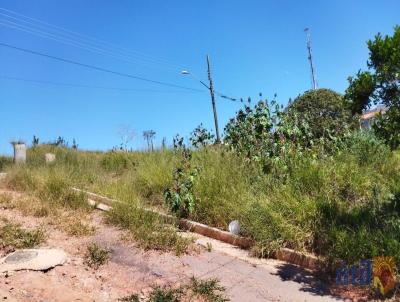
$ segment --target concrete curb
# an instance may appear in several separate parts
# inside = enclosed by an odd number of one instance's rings
[[[76,192],[85,194],[91,199],[98,202],[111,203],[118,202],[116,203],[121,203],[121,201],[96,194],[88,191],[73,187],[71,189]]]
[[[185,230],[203,235],[244,249],[248,249],[253,246],[255,242],[252,239],[232,234],[228,232],[193,221],[186,219],[179,219],[178,224],[179,228]],[[312,270],[316,270],[320,268],[321,264],[321,260],[314,255],[306,254],[287,248],[283,248],[272,254],[273,258],[300,266]],[[111,208],[110,203],[116,202],[121,203],[121,201],[102,196],[97,194],[76,188],[72,188],[73,191],[85,193],[89,198],[88,203],[98,209],[104,211],[109,211]],[[168,221],[173,221],[177,218],[173,216],[147,208],[144,208],[145,211],[151,212],[163,217]],[[96,201],[106,203],[96,203]]]
[[[214,239],[237,246],[244,249],[247,249],[254,245],[254,241],[248,238],[232,234],[228,232],[196,222],[185,219],[179,219],[179,227],[186,230],[206,236]]]
[[[291,249],[286,248],[282,248],[275,253],[275,258],[279,260],[298,265],[299,266],[312,270],[317,270],[322,267],[321,266],[322,263],[320,259],[314,255],[309,254],[305,254]]]

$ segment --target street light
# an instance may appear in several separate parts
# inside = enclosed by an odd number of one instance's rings
[[[187,70],[183,70],[182,69],[181,74],[185,75],[189,75],[200,82],[200,83],[208,89],[210,93],[213,111],[215,125],[216,141],[218,143],[220,142],[220,138],[218,122],[216,107],[215,100],[213,85],[211,74],[211,70],[209,57],[207,54],[207,66],[208,72],[209,86],[202,81],[193,74]]]
[[[210,90],[210,87],[201,80],[194,74],[187,70],[182,70],[181,73],[183,75],[188,75],[192,77],[196,80],[198,81],[209,90]]]

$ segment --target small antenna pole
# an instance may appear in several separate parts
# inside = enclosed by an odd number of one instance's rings
[[[304,30],[306,34],[307,44],[308,56],[309,64],[310,62],[311,74],[312,90],[313,90],[317,89],[317,85],[315,73],[315,69],[313,61],[312,53],[311,40],[311,36],[309,28],[305,28]]]

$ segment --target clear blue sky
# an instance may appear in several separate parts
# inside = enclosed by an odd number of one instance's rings
[[[395,24],[400,24],[400,1],[210,1],[144,1],[20,0],[1,0],[0,7],[86,35],[98,38],[159,60],[163,59],[163,64],[132,57],[129,62],[92,52],[4,26],[1,23],[15,26],[21,22],[0,14],[0,22],[0,42],[118,71],[185,86],[202,89],[201,84],[188,76],[180,75],[180,69],[187,68],[203,80],[207,81],[205,55],[211,56],[215,89],[223,93],[235,97],[251,97],[256,100],[259,92],[269,99],[277,92],[279,102],[286,104],[288,100],[310,88],[310,75],[303,30],[306,26],[311,29],[318,84],[342,93],[346,88],[348,76],[365,67],[368,54],[365,42],[377,33],[392,33]],[[82,149],[108,149],[120,142],[118,131],[121,125],[131,125],[137,134],[132,144],[133,148],[143,148],[145,144],[142,137],[142,130],[155,129],[158,144],[164,136],[170,142],[176,133],[186,136],[201,122],[209,129],[214,129],[210,98],[207,92],[190,92],[100,72],[0,47],[0,154],[8,154],[12,151],[9,141],[13,139],[23,139],[30,143],[35,133],[43,142],[61,135],[71,142],[74,137]],[[221,129],[242,105],[218,97],[217,106]],[[7,79],[4,76],[32,80],[49,81],[94,86],[127,88],[144,90],[115,90],[43,84]]]

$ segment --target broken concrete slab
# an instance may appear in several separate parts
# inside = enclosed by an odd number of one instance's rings
[[[58,249],[26,249],[22,250],[18,250],[0,259],[0,273],[23,270],[27,270],[44,271],[59,265],[63,265],[66,261],[67,257],[66,253],[62,250]]]

